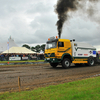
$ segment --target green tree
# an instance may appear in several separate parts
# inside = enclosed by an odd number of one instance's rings
[[[27,47],[25,48],[30,49],[30,46],[26,44],[22,45],[22,47]]]
[[[31,47],[32,52],[33,51],[37,51],[35,49],[35,47]]]
[[[35,48],[36,52],[40,52],[41,48],[41,47],[42,46],[39,45],[35,46]]]
[[[42,44],[41,46],[41,50],[44,51],[45,49],[45,44]]]

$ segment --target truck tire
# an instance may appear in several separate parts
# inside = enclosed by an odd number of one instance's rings
[[[58,64],[59,63],[50,63],[50,65],[54,68],[56,68]]]
[[[62,62],[62,67],[66,69],[69,68],[71,63],[69,59],[67,58],[65,58]]]
[[[89,66],[93,66],[95,63],[95,61],[93,57],[92,56],[88,58],[88,64]]]

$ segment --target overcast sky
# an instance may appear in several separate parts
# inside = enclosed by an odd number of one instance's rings
[[[56,23],[58,19],[58,17],[56,13],[54,11],[57,0],[0,0],[0,43],[5,42],[7,41],[10,36],[13,38],[17,45],[21,46],[24,44],[30,44],[28,45],[32,46],[32,44],[45,43],[48,39],[49,37],[56,36],[58,35]],[[95,13],[94,15],[90,16],[86,13],[85,8],[84,10],[80,10],[80,9],[75,12],[73,12],[69,13],[69,16],[71,16],[68,21],[66,21],[63,27],[63,32],[62,30],[61,38],[68,39],[74,39],[79,42],[86,42],[91,44],[99,49],[100,47],[100,10],[98,5],[100,5],[100,2],[97,3],[91,6],[91,9],[93,9]],[[86,5],[84,8],[87,7]]]

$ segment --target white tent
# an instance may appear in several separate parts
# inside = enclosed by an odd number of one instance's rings
[[[8,48],[15,47],[19,47],[17,45],[11,37],[10,35],[10,39],[9,37],[8,42],[0,43],[0,53],[8,49]]]
[[[37,53],[30,50],[25,47],[11,47],[10,49],[3,52],[1,53],[23,53],[30,54],[28,53],[33,54]]]

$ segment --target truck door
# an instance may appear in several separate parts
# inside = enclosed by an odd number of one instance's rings
[[[58,44],[58,55],[61,57],[64,52],[65,48],[64,50],[64,42],[59,41]]]
[[[58,51],[62,54],[67,53],[71,55],[71,46],[70,42],[58,42]]]

